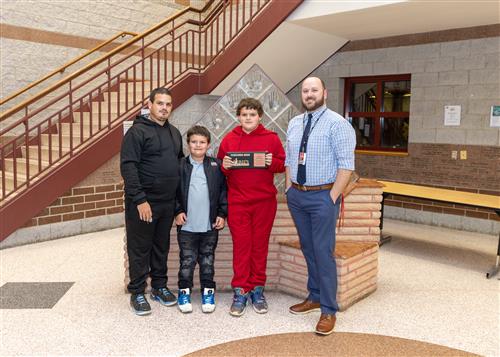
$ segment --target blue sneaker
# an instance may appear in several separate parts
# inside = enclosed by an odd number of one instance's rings
[[[149,315],[151,313],[151,309],[150,305],[146,299],[144,294],[132,294],[130,300],[130,304],[134,313],[141,316],[145,315]]]
[[[189,288],[185,289],[181,289],[179,290],[178,301],[178,306],[181,312],[184,313],[188,313],[192,312],[192,308],[190,290]]]
[[[215,309],[215,289],[213,288],[204,288],[202,294],[202,311],[205,313],[210,313],[214,311]]]
[[[256,313],[262,314],[267,313],[268,309],[268,305],[265,298],[264,293],[263,295],[264,287],[262,286],[256,286],[250,293],[252,304],[254,309]]]
[[[233,316],[239,317],[239,316],[243,315],[244,312],[246,307],[248,297],[248,293],[244,294],[244,290],[241,288],[235,288],[234,291],[233,302],[230,308],[230,312],[229,313]]]
[[[168,288],[164,288],[156,289],[152,288],[151,291],[151,298],[156,301],[165,306],[172,306],[176,304],[177,300],[175,296]]]

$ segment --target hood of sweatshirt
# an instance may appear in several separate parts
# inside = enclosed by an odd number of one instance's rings
[[[160,149],[163,149],[165,144],[164,145],[164,140],[161,139],[161,130],[169,130],[170,133],[170,131],[168,119],[163,126],[151,119],[149,115],[138,115],[135,119],[133,125],[145,125],[149,127],[154,130],[158,138],[158,140],[160,144]]]
[[[232,129],[229,135],[233,137],[237,137],[238,141],[237,146],[232,148],[235,152],[240,150],[245,151],[249,149],[244,147],[246,143],[268,142],[273,135],[277,135],[276,133],[266,129],[262,124],[259,124],[256,129],[249,133],[246,133],[239,125]]]

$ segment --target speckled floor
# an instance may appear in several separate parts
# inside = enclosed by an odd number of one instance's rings
[[[243,338],[279,333],[311,331],[319,317],[315,314],[297,316],[289,314],[286,309],[298,299],[271,291],[267,295],[271,311],[265,315],[258,315],[250,308],[242,318],[233,318],[227,312],[232,296],[228,293],[218,294],[218,307],[212,315],[202,314],[196,298],[193,314],[183,315],[174,307],[163,307],[153,303],[153,315],[138,318],[130,311],[128,303],[129,296],[123,293],[123,256],[122,245],[123,229],[112,230],[8,249],[0,250],[0,286],[10,282],[76,282],[52,309],[0,309],[1,338],[0,355],[168,355],[177,356],[217,344]],[[500,355],[500,282],[496,279],[486,280],[484,273],[495,260],[497,237],[386,220],[384,233],[393,235],[393,241],[380,249],[379,287],[377,291],[338,316],[336,331],[369,333],[413,339],[442,345],[483,355],[496,356]]]

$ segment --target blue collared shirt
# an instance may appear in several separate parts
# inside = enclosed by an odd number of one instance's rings
[[[354,170],[355,166],[354,153],[356,142],[355,131],[349,122],[339,114],[324,106],[311,113],[313,114],[310,135],[308,141],[306,155],[306,180],[305,185],[310,186],[329,184],[335,181],[338,169]],[[287,134],[285,166],[289,167],[292,182],[297,183],[298,160],[301,141],[304,129],[307,123],[307,113],[294,117],[289,123]]]
[[[187,206],[187,219],[186,224],[182,226],[181,230],[192,232],[206,232],[211,230],[211,224],[209,216],[210,212],[210,207],[209,194],[206,176],[204,170],[203,162],[199,163],[189,156],[190,163],[193,165],[190,181]]]

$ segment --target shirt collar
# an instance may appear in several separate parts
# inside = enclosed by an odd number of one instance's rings
[[[307,110],[304,116],[304,120],[307,120],[308,116],[308,114],[312,114],[312,118],[313,120],[317,119],[320,114],[325,110],[326,110],[326,104],[323,105],[315,110],[316,111],[308,112]]]
[[[194,165],[198,166],[203,164],[203,162],[198,162],[191,157],[191,155],[189,155],[189,159],[191,164],[194,166],[196,166]]]

